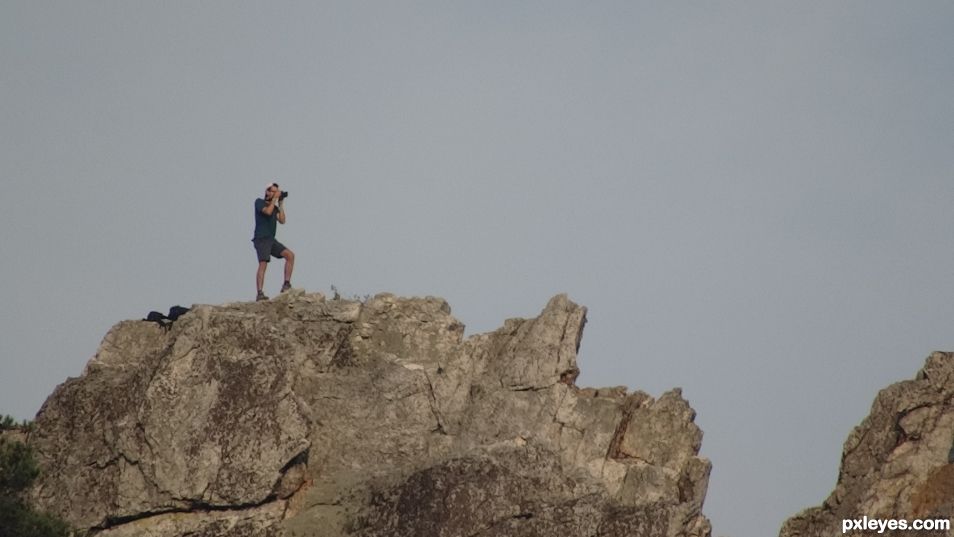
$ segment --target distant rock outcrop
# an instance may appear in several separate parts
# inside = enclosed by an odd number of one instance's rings
[[[692,410],[676,389],[657,398],[623,388],[578,389],[576,356],[587,311],[561,295],[553,298],[535,320],[511,319],[494,332],[463,338],[464,328],[443,300],[380,295],[363,303],[292,291],[272,301],[195,307],[167,329],[143,320],[118,323],[109,333],[81,376],[59,386],[40,411],[28,443],[36,448],[45,473],[32,492],[33,503],[100,537],[245,536],[474,537],[506,536],[709,537],[711,525],[701,513],[711,464],[697,456],[702,436]],[[905,424],[908,436],[921,434],[935,413],[911,411]]]
[[[17,428],[7,429],[0,429],[0,441],[26,443],[28,436],[28,432],[18,426]]]
[[[852,431],[844,445],[840,472],[835,490],[821,506],[808,509],[787,521],[780,532],[781,537],[827,537],[843,534],[845,520],[852,528],[849,533],[858,535],[911,536],[925,537],[954,535],[954,532],[919,530],[854,531],[854,520],[868,525],[870,520],[887,522],[893,520],[912,524],[916,521],[954,520],[954,354],[937,352],[931,355],[915,379],[896,383],[882,390],[877,396],[868,417]]]

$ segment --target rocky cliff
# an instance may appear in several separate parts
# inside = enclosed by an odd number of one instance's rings
[[[467,337],[443,299],[378,296],[365,302],[337,300],[293,290],[272,301],[195,307],[168,328],[144,321],[123,321],[111,330],[81,376],[59,386],[40,411],[29,441],[38,451],[45,473],[32,492],[34,503],[101,537],[244,536],[477,537],[503,536],[708,537],[711,528],[701,512],[708,481],[710,462],[697,456],[702,437],[692,410],[677,389],[656,398],[623,388],[583,389],[576,387],[578,349],[587,311],[561,295],[552,299],[536,319],[509,319],[495,332]],[[909,418],[912,436],[924,419]]]
[[[954,520],[954,390],[954,354],[937,352],[931,355],[915,379],[890,385],[878,394],[868,417],[852,431],[844,445],[838,481],[833,492],[821,506],[809,509],[788,520],[781,530],[780,537],[827,537],[843,534],[843,525],[847,520],[852,534],[861,535],[862,531],[854,531],[854,521],[865,523],[865,519],[902,520],[913,524],[915,520]],[[870,531],[864,534],[889,536],[916,535],[920,537],[954,535],[946,531],[888,531]]]

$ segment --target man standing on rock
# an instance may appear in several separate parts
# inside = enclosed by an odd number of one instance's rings
[[[278,183],[269,183],[266,188],[264,198],[255,199],[255,229],[252,241],[258,258],[257,282],[257,301],[269,299],[263,292],[263,288],[266,269],[271,257],[285,258],[284,275],[284,282],[281,293],[291,289],[291,279],[295,257],[294,253],[276,240],[277,223],[285,224],[286,218],[283,206],[287,193],[281,193]]]

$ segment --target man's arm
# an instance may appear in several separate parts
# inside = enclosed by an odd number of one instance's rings
[[[274,197],[270,200],[265,202],[264,206],[260,211],[267,216],[271,216],[276,209],[275,201]]]
[[[278,209],[277,207],[278,212],[277,219],[280,224],[285,224],[286,217],[285,212],[283,206],[283,200],[279,200],[278,203]]]

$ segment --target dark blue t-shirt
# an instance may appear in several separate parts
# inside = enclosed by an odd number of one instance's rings
[[[261,211],[266,207],[267,203],[264,199],[260,198],[255,200],[255,228],[253,238],[275,238],[277,230],[277,223],[278,207],[276,205],[271,216],[265,214]]]

